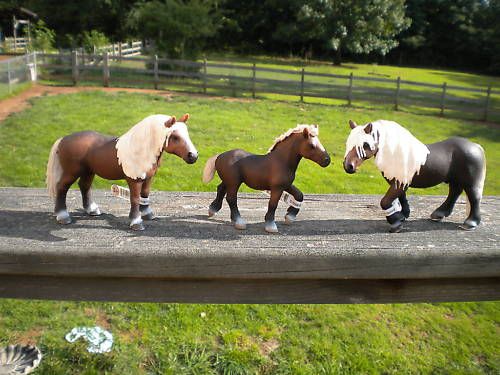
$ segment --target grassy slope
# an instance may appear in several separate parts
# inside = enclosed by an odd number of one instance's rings
[[[230,305],[120,304],[23,301],[0,300],[0,344],[31,341],[37,343],[45,354],[40,372],[49,374],[146,373],[280,373],[325,374],[392,373],[496,373],[500,372],[499,303],[341,306],[307,305]],[[381,111],[355,111],[345,108],[266,101],[248,102],[231,102],[220,99],[177,97],[170,101],[151,96],[123,94],[82,93],[73,95],[35,99],[33,107],[6,120],[0,126],[0,186],[43,186],[45,163],[50,146],[57,137],[80,129],[94,129],[113,134],[121,134],[146,114],[157,112],[181,114],[191,112],[191,135],[201,154],[201,160],[191,167],[171,156],[165,158],[161,171],[154,184],[154,189],[191,190],[214,190],[216,182],[204,187],[199,180],[204,161],[212,154],[233,147],[243,147],[256,152],[265,152],[275,136],[299,122],[316,122],[320,124],[320,138],[333,155],[334,166],[324,169],[304,161],[297,177],[297,183],[306,192],[384,193],[385,184],[369,161],[359,175],[349,176],[341,170],[348,119],[353,118],[360,123],[379,118],[392,118],[404,124],[424,141],[430,142],[455,134],[471,137],[485,146],[489,164],[486,194],[499,194],[499,131],[469,122]],[[69,344],[62,337],[75,325],[95,325],[107,326],[115,335],[116,345],[112,353],[105,355],[88,355],[83,343]],[[97,186],[108,188],[109,182],[98,181]],[[445,188],[420,191],[443,193]]]
[[[34,107],[4,121],[0,135],[0,144],[4,145],[0,153],[0,186],[25,186],[40,187],[44,185],[45,166],[50,145],[59,137],[75,131],[91,129],[110,134],[122,134],[132,125],[150,113],[166,113],[180,115],[185,112],[190,112],[192,116],[190,123],[191,138],[200,151],[200,160],[193,166],[186,165],[179,159],[169,155],[164,157],[164,164],[156,178],[154,188],[160,190],[214,190],[217,182],[213,182],[207,187],[202,184],[200,178],[204,163],[211,155],[233,148],[244,148],[256,153],[265,153],[276,137],[297,123],[316,123],[320,125],[320,139],[332,155],[334,165],[324,170],[309,161],[301,162],[296,184],[307,193],[383,193],[386,187],[372,161],[365,163],[358,175],[350,176],[344,173],[341,165],[346,137],[349,131],[347,122],[350,117],[360,123],[383,118],[396,120],[408,128],[421,140],[428,143],[441,140],[452,135],[461,135],[478,142],[485,148],[488,160],[488,173],[485,190],[485,194],[499,194],[500,151],[497,146],[500,139],[500,130],[475,123],[381,110],[365,111],[353,110],[349,108],[270,101],[234,101],[180,96],[166,102],[162,97],[123,94],[111,95],[100,93],[82,93],[77,95],[48,97],[34,101]],[[412,191],[415,193],[446,193],[446,185],[430,189]],[[106,188],[110,183],[98,180],[96,186]],[[26,139],[31,139],[30,147],[26,147]]]

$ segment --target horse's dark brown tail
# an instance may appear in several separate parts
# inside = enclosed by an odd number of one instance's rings
[[[213,179],[215,172],[216,169],[215,164],[216,160],[219,155],[218,153],[207,160],[203,171],[203,175],[202,179],[203,183],[207,184],[208,183]]]
[[[55,198],[57,194],[57,184],[61,178],[63,172],[59,157],[57,153],[60,141],[63,139],[59,138],[60,139],[56,140],[51,149],[47,166],[46,177],[46,183],[48,191],[50,197]]]

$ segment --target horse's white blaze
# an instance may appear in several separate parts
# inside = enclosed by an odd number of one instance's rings
[[[189,134],[188,129],[186,124],[182,122],[176,122],[171,128],[171,132],[176,131],[176,132],[185,142],[187,146],[187,153],[191,152],[194,156],[198,156],[198,152],[191,140]]]
[[[326,151],[324,147],[317,136],[313,136],[312,143],[314,146],[320,149],[320,151],[324,152]]]
[[[429,151],[426,145],[421,142],[399,124],[393,121],[379,120],[372,123],[372,133],[366,134],[364,130],[366,126],[358,126],[352,130],[346,142],[345,158],[354,147],[359,158],[362,158],[366,156],[363,146],[366,142],[372,151],[378,145],[378,151],[375,157],[375,162],[378,168],[388,180],[395,179],[398,184],[405,186],[410,184],[414,176],[419,173],[421,166],[425,164]]]

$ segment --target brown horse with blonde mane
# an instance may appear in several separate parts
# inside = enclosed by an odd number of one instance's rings
[[[318,135],[319,131],[317,125],[299,125],[280,136],[271,147],[266,155],[256,155],[240,149],[234,149],[212,157],[206,163],[203,174],[203,182],[207,183],[212,180],[216,170],[222,181],[217,188],[217,195],[214,201],[209,206],[209,216],[212,216],[221,209],[224,196],[225,196],[231,211],[231,219],[237,229],[246,229],[246,224],[240,214],[237,204],[237,192],[242,183],[255,190],[270,190],[271,194],[265,219],[265,231],[273,233],[278,232],[275,220],[275,210],[284,191],[289,193],[294,198],[289,200],[290,206],[285,217],[285,222],[289,224],[294,221],[304,198],[302,192],[293,185],[297,168],[302,158],[310,159],[323,167],[330,165],[330,156],[319,140]]]
[[[67,191],[77,179],[82,196],[84,210],[91,216],[101,215],[100,209],[91,197],[91,184],[96,174],[104,179],[113,180],[125,179],[130,189],[130,228],[134,230],[144,230],[143,220],[152,220],[154,216],[149,204],[149,196],[152,179],[159,168],[163,151],[178,156],[191,165],[198,159],[198,153],[190,139],[186,123],[190,115],[186,114],[177,122],[175,116],[153,115],[145,118],[120,137],[107,136],[93,131],[86,131],[74,133],[57,140],[52,147],[47,167],[47,184],[49,195],[55,199],[55,210],[56,220],[61,224],[69,224],[72,220],[67,210],[66,201]]]

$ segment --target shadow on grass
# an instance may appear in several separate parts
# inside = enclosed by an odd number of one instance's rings
[[[205,215],[160,217],[152,221],[145,222],[146,230],[141,232],[131,231],[128,226],[130,220],[126,217],[118,217],[111,214],[104,214],[98,217],[90,217],[81,212],[71,212],[73,223],[65,226],[58,224],[51,213],[45,212],[32,212],[0,210],[0,220],[4,223],[0,228],[0,237],[15,238],[48,242],[59,242],[69,240],[57,232],[63,229],[72,231],[74,239],[80,231],[90,232],[97,242],[102,242],[111,231],[114,237],[121,235],[125,238],[136,237],[149,237],[202,240],[233,241],[250,237],[260,236],[275,237],[277,242],[282,237],[340,236],[380,234],[388,233],[388,224],[382,219],[373,220],[357,219],[332,219],[316,220],[300,219],[292,225],[287,225],[279,218],[277,222],[281,234],[272,235],[265,232],[263,222],[249,223],[245,231],[235,229],[228,218],[223,217],[208,219]],[[457,223],[449,222],[435,223],[429,220],[421,218],[407,221],[404,225],[403,233],[458,230]]]

